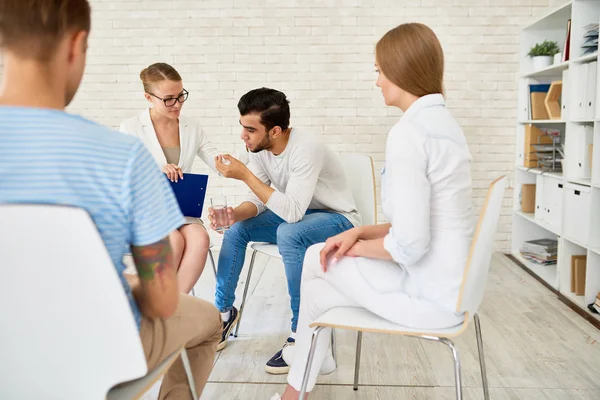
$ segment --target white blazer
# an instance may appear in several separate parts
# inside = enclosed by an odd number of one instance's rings
[[[195,156],[197,155],[212,169],[216,171],[214,159],[219,153],[216,147],[209,142],[200,125],[196,120],[180,116],[179,121],[180,156],[178,165],[184,173],[191,173]],[[139,114],[122,122],[119,130],[124,133],[140,138],[153,157],[160,169],[168,163],[159,142],[150,117],[150,108],[143,111]]]

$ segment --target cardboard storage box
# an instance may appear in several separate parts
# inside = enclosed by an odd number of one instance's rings
[[[521,201],[521,208],[522,212],[529,213],[535,213],[536,189],[536,184],[522,184]]]
[[[524,149],[524,166],[528,168],[534,168],[538,167],[538,159],[535,153],[535,149],[532,145],[539,144],[552,144],[552,137],[546,135],[542,130],[531,124],[525,126]]]

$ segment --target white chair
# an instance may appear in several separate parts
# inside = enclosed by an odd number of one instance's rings
[[[344,154],[340,156],[340,160],[345,171],[357,208],[361,215],[363,225],[372,225],[376,223],[377,212],[376,207],[376,186],[373,163],[371,157],[359,154]],[[257,252],[273,257],[281,259],[278,249],[277,244],[259,243],[251,243],[249,247],[253,250],[245,285],[240,310],[240,315],[234,335],[237,338],[241,323],[251,276]]]
[[[185,350],[177,351],[149,373],[138,331],[126,296],[114,265],[92,220],[85,211],[72,207],[44,205],[0,205],[0,250],[4,274],[0,280],[0,311],[3,321],[0,331],[0,398],[13,399],[48,399],[73,400],[130,399],[140,397],[146,389],[161,377],[180,353],[186,369],[194,398],[197,398]]]
[[[476,313],[481,303],[490,266],[494,236],[500,215],[506,184],[506,177],[501,177],[491,183],[472,242],[469,255],[465,266],[462,283],[457,302],[456,311],[465,313],[464,322],[460,325],[452,328],[439,330],[411,329],[385,320],[363,308],[347,307],[339,307],[329,310],[309,326],[316,327],[313,333],[311,347],[302,385],[299,400],[304,399],[310,369],[313,361],[316,342],[320,333],[326,328],[353,330],[358,332],[354,382],[354,390],[358,389],[359,368],[362,337],[362,332],[370,332],[412,336],[422,339],[440,342],[445,344],[451,349],[454,360],[454,368],[456,391],[456,399],[462,399],[462,391],[460,367],[458,352],[454,344],[450,339],[463,333],[467,328],[472,317],[474,320],[482,379],[484,398],[489,399],[488,387],[479,317]]]

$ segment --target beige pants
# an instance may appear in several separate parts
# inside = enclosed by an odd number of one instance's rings
[[[189,295],[181,294],[176,312],[173,316],[167,319],[152,319],[144,317],[141,324],[140,335],[149,369],[153,368],[175,351],[183,346],[186,348],[198,395],[201,395],[213,366],[217,344],[221,341],[222,325],[220,314],[212,304]],[[159,399],[191,399],[191,393],[182,361],[179,357],[170,368],[165,376],[160,390]]]

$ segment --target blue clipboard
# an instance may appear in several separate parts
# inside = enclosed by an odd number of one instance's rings
[[[200,218],[202,214],[203,206],[205,199],[207,185],[208,179],[208,175],[194,174],[184,173],[184,178],[174,182],[169,181],[172,189],[178,202],[181,211],[184,216]]]

